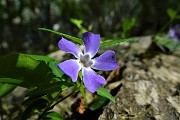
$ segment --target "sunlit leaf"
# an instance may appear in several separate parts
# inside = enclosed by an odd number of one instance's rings
[[[108,91],[108,90],[102,87],[101,87],[97,90],[97,94],[101,96],[109,99],[113,102],[115,103],[115,99]]]
[[[64,120],[62,116],[56,112],[52,111],[54,112],[48,112],[44,118],[42,119],[45,120]]]
[[[53,60],[53,59],[47,56],[37,55],[29,55],[30,57],[36,60],[45,61],[43,62],[47,63],[52,60]]]
[[[20,85],[22,82],[22,80],[10,78],[0,78],[0,83],[6,83],[16,85]]]
[[[134,40],[130,38],[128,39],[116,39],[108,40],[104,42],[103,41],[100,45],[100,47],[104,47],[118,44],[125,42],[132,42]]]
[[[46,61],[36,60],[34,59],[30,56],[26,54],[14,54],[6,56],[0,58],[0,82],[6,83],[10,83],[16,85],[17,85],[28,88],[33,88],[45,83],[48,84],[54,77],[53,73],[51,72],[51,68],[44,62]]]
[[[1,98],[5,96],[14,90],[16,87],[15,85],[8,84],[4,84],[0,83],[0,98]]]
[[[78,27],[80,27],[83,22],[82,20],[74,19],[73,18],[69,20]]]
[[[48,61],[50,62],[48,63],[50,68],[51,68],[52,71],[54,75],[57,75],[55,76],[61,78],[64,73],[58,68],[58,64],[60,63],[54,60],[50,60],[52,61]]]
[[[82,40],[80,39],[66,34],[55,31],[51,30],[52,29],[42,28],[37,28],[40,30],[51,32],[59,35],[75,42],[76,42],[80,44],[82,44]]]
[[[175,17],[176,17],[177,13],[175,10],[169,8],[167,11],[167,13],[169,16],[172,21]]]
[[[81,25],[83,22],[84,21],[77,19],[72,19],[74,18],[70,19],[70,21],[78,27],[81,32],[81,33],[85,33],[87,30]]]

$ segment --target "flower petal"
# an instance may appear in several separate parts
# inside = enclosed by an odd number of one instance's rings
[[[115,52],[110,50],[108,51],[107,51],[98,57],[94,58],[93,60],[93,64],[92,68],[94,69],[108,71],[109,70],[113,70],[118,68],[119,67],[117,62],[116,59]]]
[[[93,93],[100,87],[104,84],[106,84],[106,83],[105,79],[101,76],[96,74],[91,68],[87,68],[83,67],[82,70],[83,77],[84,83],[87,89],[92,93]]]
[[[77,59],[80,55],[81,53],[82,55],[82,53],[79,47],[74,44],[74,43],[63,38],[58,42],[58,45],[59,49],[60,49],[68,53],[69,53],[73,54]]]
[[[174,40],[176,41],[174,42],[178,42],[180,39],[180,25],[179,24],[172,27],[169,28],[169,30],[168,35]]]
[[[62,61],[59,65],[58,63],[58,66],[64,73],[70,77],[71,77],[72,81],[75,82],[77,80],[79,71],[81,70],[81,65],[80,65],[78,60],[69,59],[71,60],[67,60],[63,62]]]
[[[100,35],[98,34],[94,34],[90,32],[85,32],[83,35],[83,40],[85,48],[84,50],[86,55],[86,53],[89,53],[92,59],[93,56],[94,58],[94,56],[97,52],[99,48],[100,42]]]

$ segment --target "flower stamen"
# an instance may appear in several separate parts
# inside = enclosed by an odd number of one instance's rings
[[[88,54],[84,54],[86,55],[80,55],[80,63],[82,66],[87,68],[93,65],[93,61],[90,59],[90,55]]]

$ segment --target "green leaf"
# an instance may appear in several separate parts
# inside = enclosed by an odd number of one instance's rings
[[[7,83],[8,83],[21,86],[27,88],[33,88],[45,83],[47,84],[51,83],[50,82],[54,77],[53,72],[52,74],[51,69],[45,62],[45,61],[36,60],[32,58],[29,55],[25,54],[13,54],[11,55],[5,56],[0,58],[0,82]]]
[[[44,85],[40,86],[37,88],[27,93],[26,96],[31,96],[29,97],[33,96],[36,96],[44,94],[49,94],[60,91],[63,91],[67,89],[72,86],[73,86],[73,83],[71,82],[64,81],[66,82],[59,82],[49,83],[48,85]]]
[[[175,19],[175,18],[177,14],[178,13],[174,10],[169,8],[167,11],[167,13],[169,16],[171,20]]]
[[[103,41],[100,45],[101,49],[103,47],[114,45],[119,44],[123,42],[132,42],[134,40],[130,38],[127,39],[116,39],[108,40],[104,42]]]
[[[70,21],[77,26],[80,27],[83,22],[82,20],[71,18]]]
[[[171,51],[175,50],[176,46],[178,49],[178,44],[171,38],[167,36],[156,36],[155,38],[155,42],[159,45],[163,46],[167,48]]]
[[[22,81],[18,79],[8,78],[0,78],[0,83],[7,83],[15,85],[19,85],[23,82]]]
[[[108,90],[102,87],[101,87],[97,90],[97,94],[101,96],[109,99],[113,102],[115,103],[115,99],[108,91]]]
[[[48,64],[51,69],[53,74],[57,77],[61,78],[64,73],[58,68],[58,66],[59,62],[51,58],[51,57],[39,55],[30,55],[30,57],[36,60],[44,61],[47,65]]]
[[[58,62],[54,60],[50,60],[48,64],[49,64],[49,66],[51,69],[53,73],[56,77],[61,78],[64,74],[58,67],[59,62]]]
[[[131,28],[135,26],[136,20],[137,19],[133,18],[131,20],[124,18],[122,21],[122,25],[123,33],[126,34],[126,32],[130,30]]]
[[[47,64],[49,61],[53,60],[51,57],[39,55],[29,55],[30,57],[38,61],[38,60],[43,61]]]
[[[180,41],[179,41],[176,46],[175,50],[176,50],[180,51]]]
[[[16,87],[15,85],[5,84],[0,83],[0,98],[4,97],[5,96],[14,90]]]
[[[70,21],[80,29],[81,33],[83,33],[87,31],[81,24],[83,23],[83,21],[78,19],[72,19],[74,18],[70,19]]]
[[[93,111],[101,108],[104,106],[105,106],[106,102],[107,104],[108,99],[104,97],[100,96],[97,96],[97,99],[96,97],[90,105],[89,104],[89,109]]]
[[[59,35],[66,38],[71,40],[80,44],[82,44],[82,40],[80,39],[66,34],[55,31],[45,28],[37,28],[40,30],[51,32]]]
[[[43,110],[48,104],[48,100],[41,98],[38,99],[33,101],[27,106],[27,107],[23,113],[21,117],[21,120],[26,120],[32,115],[35,110]]]
[[[79,77],[82,81],[83,77],[82,79],[83,76],[82,75],[82,69],[78,74]]]
[[[177,14],[176,19],[180,19],[180,15],[178,15]]]
[[[52,111],[54,112],[48,112],[44,118],[42,119],[47,120],[64,120],[62,116],[56,112]]]

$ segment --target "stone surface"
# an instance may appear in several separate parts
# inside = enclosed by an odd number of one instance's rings
[[[123,75],[120,79],[116,80],[116,84],[119,81],[121,86],[116,95],[116,103],[110,102],[105,108],[102,114],[100,115],[99,120],[180,120],[180,58],[179,54],[167,54],[160,52],[158,54],[156,49],[152,48],[152,44],[151,37],[146,37],[144,38],[137,38],[137,42],[129,46],[129,48],[123,51],[125,53],[119,53],[119,54],[123,54],[122,59],[120,62],[122,66],[121,65]],[[121,46],[120,45],[116,51],[117,53],[120,52],[119,50]],[[147,58],[147,53],[149,54]]]

